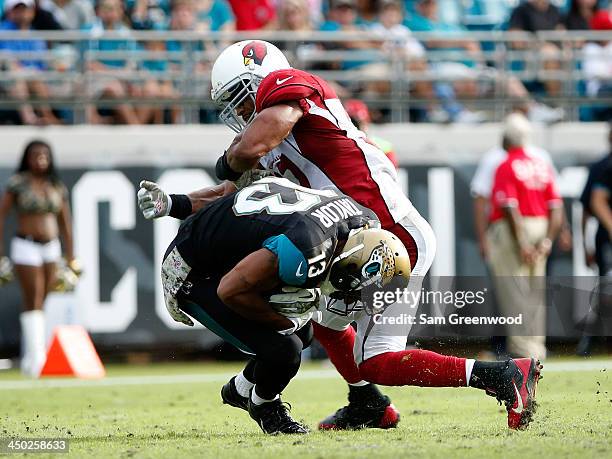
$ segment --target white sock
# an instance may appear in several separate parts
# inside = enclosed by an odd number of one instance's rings
[[[32,353],[31,346],[31,337],[32,333],[31,320],[29,320],[30,314],[29,312],[25,312],[20,314],[21,334],[21,368],[24,373],[28,373],[30,368],[31,354]]]
[[[237,391],[241,396],[245,397],[249,397],[249,394],[254,385],[254,384],[247,379],[244,375],[242,371],[236,375],[234,382]]]
[[[469,384],[473,368],[475,361],[474,359],[466,359],[465,362],[466,382],[466,386],[469,386]]]
[[[354,383],[347,383],[351,386],[360,387],[370,384],[369,382],[362,380],[361,381]]]
[[[28,376],[38,377],[46,358],[45,331],[45,318],[43,310],[33,310],[21,313],[20,318],[22,333],[23,354],[22,369]]]
[[[273,399],[269,400],[264,399],[258,396],[256,392],[256,388],[254,388],[251,393],[251,400],[255,405],[259,405],[279,399],[279,395],[277,394]]]

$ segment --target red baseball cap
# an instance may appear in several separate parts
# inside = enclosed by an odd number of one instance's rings
[[[590,24],[592,30],[612,30],[612,12],[605,10],[599,10],[594,13],[591,19]]]
[[[356,99],[351,99],[344,102],[344,106],[350,118],[352,118],[360,122],[370,122],[370,116],[369,111],[367,105],[363,101]]]

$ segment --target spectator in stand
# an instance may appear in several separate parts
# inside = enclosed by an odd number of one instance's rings
[[[313,30],[313,25],[310,14],[308,0],[282,0],[278,6],[278,29],[282,30],[308,33]]]
[[[474,69],[483,64],[483,59],[480,45],[474,41],[466,38],[461,40],[447,40],[441,39],[429,40],[424,43],[429,52],[428,56],[430,58],[432,70],[437,74],[448,81],[434,84],[434,91],[437,98],[441,101],[443,110],[435,110],[432,114],[433,121],[452,122],[481,122],[486,119],[484,113],[467,109],[461,104],[457,102],[456,98],[477,99],[482,95],[477,80],[479,72]],[[439,19],[439,5],[437,0],[416,0],[413,11],[403,23],[413,32],[439,32],[455,37],[467,36],[467,29],[455,24],[446,23]],[[446,57],[442,59],[436,56],[436,51],[461,51],[464,57],[452,61]]]
[[[139,63],[139,69],[149,73],[149,77],[141,87],[129,85],[131,95],[135,97],[151,98],[176,99],[178,95],[169,76],[170,63],[167,58],[153,56]],[[130,16],[132,27],[136,30],[166,30],[169,24],[170,0],[136,0],[127,2],[127,6]],[[168,113],[164,107],[158,106],[141,106],[135,108],[140,123],[162,124],[167,120],[165,114],[169,113],[168,122],[176,123],[181,113],[180,107],[172,107]],[[166,40],[146,40],[137,47],[153,52],[166,52],[168,49]]]
[[[438,0],[417,0],[415,4],[415,12],[409,15],[404,24],[413,32],[443,32],[458,35],[464,35],[468,30],[458,25],[445,23],[439,20],[438,15]],[[482,53],[478,43],[467,38],[461,41],[439,40],[430,40],[425,43],[426,47],[431,50],[443,49],[448,50],[458,49],[466,51],[471,58],[465,63],[472,66],[477,62],[482,62]]]
[[[550,2],[550,0],[527,0],[516,7],[512,12],[509,21],[509,30],[515,30],[526,31],[534,33],[538,31],[553,30],[561,30],[564,28],[563,23],[563,18],[559,8]]]
[[[6,89],[11,96],[24,102],[18,109],[19,121],[24,124],[33,125],[60,124],[60,122],[49,106],[41,105],[34,109],[27,101],[32,95],[44,100],[50,98],[49,89],[46,83],[36,80],[28,80],[17,78],[15,82]],[[41,60],[36,60],[32,58],[11,57],[10,53],[44,52],[48,49],[46,44],[43,40],[35,39],[12,40],[0,41],[0,51],[7,51],[9,57],[3,64],[4,68],[9,69],[15,74],[36,74],[44,72],[47,68],[46,63]],[[5,20],[0,23],[0,30],[7,31],[20,31],[24,32],[32,30],[32,23],[35,12],[34,0],[5,0],[4,5]]]
[[[552,241],[556,238],[562,223],[562,201],[557,189],[554,171],[549,162],[526,154],[525,150],[531,130],[527,118],[517,112],[507,118],[504,134],[503,147],[507,154],[495,173],[491,195],[490,225],[487,232],[489,261],[494,279],[496,296],[502,317],[516,317],[522,314],[524,327],[519,330],[514,326],[507,326],[507,352],[512,356],[530,356],[540,359],[546,358],[546,305],[545,290],[546,262],[552,247]]]
[[[391,52],[400,52],[409,60],[417,60],[421,61],[425,56],[425,49],[421,43],[412,36],[410,29],[403,24],[404,18],[402,6],[399,0],[379,0],[378,21],[371,24],[367,29],[388,39],[382,46]]]
[[[234,18],[231,10],[224,0],[173,0],[168,30],[173,31],[193,31],[202,32],[231,31],[235,30]],[[167,50],[173,52],[199,53],[205,50],[206,46],[214,48],[220,44],[210,42],[206,45],[203,41],[181,41],[171,40],[166,42]],[[209,70],[208,63],[203,61],[193,61],[193,68],[188,71],[200,72]],[[186,62],[172,61],[172,68],[179,70],[178,66]]]
[[[357,24],[368,27],[373,25],[379,21],[380,0],[356,0]]]
[[[323,12],[323,2],[326,0],[308,0],[310,17],[312,22],[314,26],[318,27],[322,23],[324,19]]]
[[[236,31],[261,30],[273,30],[277,28],[275,5],[272,0],[228,0],[236,19]]]
[[[162,30],[167,27],[170,14],[170,0],[127,0],[126,5],[127,11],[129,12],[132,28],[136,30]]]
[[[53,98],[58,98],[69,99],[80,93],[82,87],[79,78],[74,78],[67,74],[72,73],[72,75],[78,74],[77,67],[79,60],[78,51],[72,44],[56,44],[51,51],[53,58],[49,65],[50,69],[58,74],[65,74],[66,76],[51,80],[48,83],[50,93]],[[64,107],[60,106],[54,111],[65,124],[74,124],[75,118],[74,108],[68,106]]]
[[[34,0],[35,6],[35,13],[31,28],[34,30],[62,30],[62,27],[56,19],[52,13],[41,7],[41,2],[38,0]]]
[[[202,31],[217,31],[230,32],[236,30],[236,24],[233,12],[225,0],[196,0],[197,20],[197,30]]]
[[[412,75],[423,74],[428,71],[428,65],[425,56],[425,49],[421,43],[413,37],[409,29],[403,23],[404,17],[403,8],[399,0],[380,0],[378,14],[379,21],[366,28],[386,40],[382,44],[382,48],[390,59],[398,59],[405,63],[405,70]],[[435,98],[431,81],[422,81],[417,79],[411,82],[411,95],[420,99],[431,100]],[[427,115],[427,109],[419,109],[413,108],[410,119],[423,120]],[[393,70],[388,64],[372,64],[368,69],[385,66],[379,74],[387,76],[392,74]],[[377,89],[379,93],[389,94],[391,88],[388,83],[380,82]]]
[[[95,15],[92,3],[88,0],[41,0],[40,4],[40,8],[51,13],[63,30],[78,30],[88,25],[92,24],[95,19]]]
[[[397,158],[395,153],[393,144],[389,141],[380,137],[368,135],[371,119],[368,107],[363,101],[356,99],[351,99],[344,102],[344,107],[352,122],[358,129],[366,134],[369,140],[375,144],[380,149],[381,149],[397,169],[398,165]]]
[[[276,42],[275,45],[281,49],[288,52],[289,57],[292,53],[297,60],[304,62],[299,68],[309,68],[313,66],[313,63],[309,61],[309,54],[321,48],[320,44],[316,42],[310,42],[308,38],[313,29],[312,17],[310,13],[308,0],[284,0],[279,4],[278,11],[278,29],[282,31],[288,31],[295,32],[295,36],[299,41]]]
[[[548,0],[529,0],[515,7],[511,14],[508,27],[510,31],[525,31],[534,33],[539,31],[564,30],[563,18],[559,9]],[[544,59],[542,65],[543,69],[551,71],[559,70],[561,66],[558,56],[560,51],[558,47],[553,43],[545,42],[541,46],[539,50]],[[549,79],[541,82],[547,95],[552,96],[560,96],[562,88],[562,81],[557,79]],[[525,42],[517,41],[511,45],[517,49],[528,49],[530,44]]]
[[[174,71],[183,72],[187,72],[193,75],[203,75],[210,71],[210,62],[202,53],[205,49],[205,45],[203,41],[198,40],[194,41],[183,41],[171,40],[166,42],[167,50],[171,52],[177,52],[186,53],[190,57],[186,60],[170,59],[170,69]],[[197,31],[199,26],[198,21],[198,13],[196,5],[193,0],[174,0],[172,6],[169,31]],[[207,79],[197,78],[196,82],[183,90],[183,95],[200,99],[210,98],[210,86]],[[216,111],[210,110],[201,111],[201,119],[206,119],[207,122],[212,122],[216,115]],[[195,58],[194,53],[202,56],[199,60]],[[206,46],[211,46],[210,42]],[[186,70],[183,66],[187,66]]]
[[[597,9],[598,0],[572,0],[568,11],[563,20],[564,27],[568,30],[590,30],[590,22],[592,17]]]
[[[601,97],[608,97],[612,96],[612,40],[605,40],[603,41],[591,41],[584,45],[583,50],[583,70],[586,80],[586,94],[594,99]],[[612,12],[608,10],[599,10],[593,16],[590,23],[593,31],[612,31]],[[597,106],[593,108],[593,115],[596,121],[607,121],[612,119],[612,108],[608,104],[603,106]]]
[[[365,30],[357,22],[357,13],[355,0],[330,0],[330,8],[327,19],[320,27],[321,31],[354,32]],[[361,50],[372,49],[374,45],[370,40],[352,40],[351,41],[328,43],[325,46],[330,49]],[[343,70],[355,69],[372,62],[368,60],[359,60],[351,59],[350,61],[338,62],[337,67]]]
[[[196,31],[198,27],[197,11],[195,1],[193,0],[173,0],[168,31]],[[204,50],[204,43],[200,41],[179,41],[171,40],[167,42],[167,51],[184,51],[191,52]]]
[[[138,49],[137,43],[128,37],[130,30],[125,22],[123,3],[119,0],[99,0],[95,9],[97,17],[93,24],[83,29],[89,31],[92,37],[86,44],[88,50],[97,52],[134,51]],[[111,58],[105,58],[98,56],[95,60],[91,60],[86,63],[88,71],[94,74],[88,89],[94,96],[120,100],[129,97],[138,97],[143,95],[136,85],[132,85],[127,82],[128,73],[136,68],[135,62],[129,59]],[[141,120],[137,111],[131,104],[121,103],[109,109],[105,108],[99,111],[94,107],[87,107],[88,123],[96,124],[105,123],[140,124]],[[125,35],[125,39],[117,40],[103,39],[97,38],[105,31],[115,31]]]

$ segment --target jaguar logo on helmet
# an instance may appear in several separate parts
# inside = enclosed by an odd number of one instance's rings
[[[367,227],[348,236],[342,252],[332,261],[327,278],[321,286],[322,292],[331,298],[327,305],[327,310],[340,315],[346,315],[356,310],[363,309],[365,298],[361,297],[363,289],[378,289],[391,284],[392,279],[397,281],[397,287],[406,287],[411,271],[410,260],[406,249],[398,237],[386,230]]]
[[[254,41],[245,45],[242,51],[245,66],[249,66],[253,64],[262,65],[263,60],[267,55],[267,48],[265,43],[260,41]]]

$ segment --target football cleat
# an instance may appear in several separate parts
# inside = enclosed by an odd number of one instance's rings
[[[500,403],[505,402],[508,415],[508,427],[512,429],[525,430],[531,421],[537,408],[537,404],[535,399],[537,384],[541,376],[541,371],[543,367],[539,360],[533,358],[509,359],[506,368],[502,377],[502,382],[503,386],[493,391],[487,391],[488,394],[496,397]]]
[[[228,404],[228,405],[248,411],[248,406],[249,398],[241,395],[238,392],[235,385],[235,381],[236,377],[235,376],[231,378],[229,382],[224,385],[221,390],[221,397],[223,401],[223,404]]]
[[[291,417],[290,412],[291,407],[288,403],[284,403],[279,399],[259,405],[254,404],[249,398],[248,403],[248,410],[249,414],[258,424],[264,433],[271,434],[305,434],[309,433],[309,429],[302,424],[296,421]]]
[[[321,421],[317,427],[321,430],[356,430],[366,428],[374,428],[387,429],[396,427],[400,420],[400,414],[395,408],[386,395],[373,400],[352,400],[349,396],[349,404],[339,409],[333,414]]]

